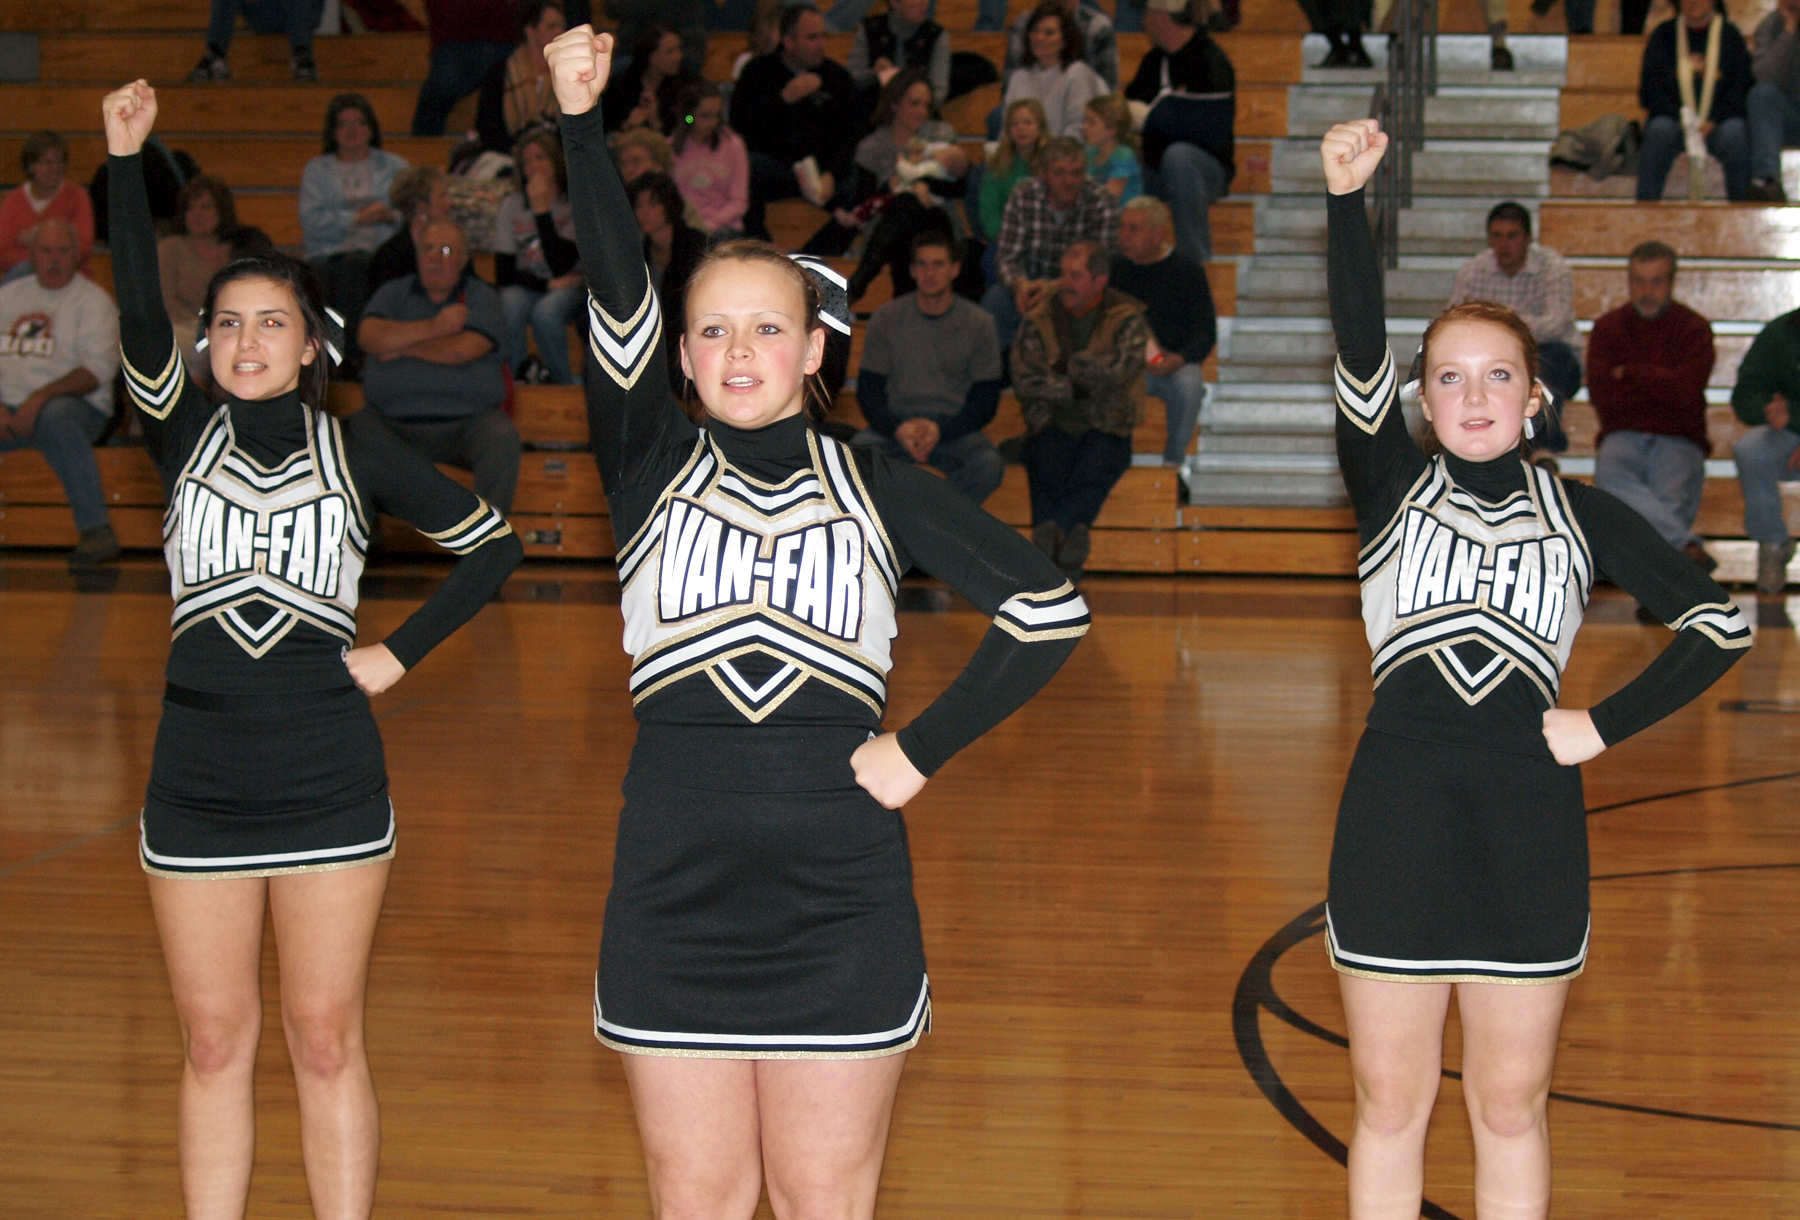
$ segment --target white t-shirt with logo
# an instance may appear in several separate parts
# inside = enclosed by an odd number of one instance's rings
[[[118,311],[111,297],[95,283],[79,274],[65,287],[53,291],[43,288],[34,274],[0,287],[0,403],[16,408],[33,393],[80,367],[92,373],[100,385],[84,399],[110,416],[113,404],[112,383],[120,361]]]

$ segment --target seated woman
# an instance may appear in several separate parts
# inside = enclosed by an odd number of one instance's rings
[[[501,99],[501,109],[505,138],[497,151],[513,147],[529,133],[539,130],[556,130],[561,117],[543,53],[545,45],[565,31],[564,10],[553,0],[526,0],[520,7],[520,44],[505,63]]]
[[[401,218],[387,201],[393,178],[409,164],[402,158],[381,148],[380,126],[371,103],[359,93],[339,93],[327,105],[323,136],[323,154],[307,162],[302,178],[298,205],[306,259],[318,279],[326,300],[346,320],[346,333],[352,336],[367,296],[367,274],[373,253],[398,229]]]
[[[451,201],[448,176],[434,166],[411,166],[397,174],[389,190],[389,203],[405,222],[375,253],[370,263],[367,280],[370,295],[390,280],[413,274],[418,271],[418,246],[426,224],[451,217]]]
[[[1040,100],[1047,115],[1050,134],[1081,139],[1082,118],[1087,102],[1111,91],[1105,81],[1084,60],[1084,39],[1078,23],[1067,20],[1067,12],[1057,0],[1047,0],[1032,11],[1027,27],[1028,64],[1014,70],[1007,80],[1002,104],[1008,107],[1025,97]]]
[[[660,132],[650,128],[637,128],[613,133],[608,140],[621,181],[629,183],[645,174],[654,172],[674,176],[675,157],[670,142]],[[683,219],[692,227],[704,229],[706,222],[692,200],[685,200]]]
[[[705,234],[682,221],[683,201],[674,180],[665,174],[654,173],[641,176],[627,184],[626,190],[643,237],[643,258],[660,301],[665,321],[665,333],[685,325],[685,297],[689,278],[709,248]],[[669,350],[671,377],[676,385],[681,381],[677,351]]]
[[[20,157],[26,180],[10,192],[0,204],[0,271],[7,280],[30,272],[28,245],[40,221],[49,216],[69,221],[79,238],[79,258],[84,266],[95,242],[95,219],[88,192],[76,183],[67,180],[68,149],[61,135],[51,130],[35,131],[25,140]]]
[[[666,135],[674,131],[684,90],[699,79],[683,67],[683,48],[680,35],[668,25],[652,21],[643,26],[629,67],[612,81],[601,103],[607,131],[650,128]]]
[[[1089,101],[1084,113],[1083,141],[1086,148],[1088,176],[1111,195],[1116,205],[1121,205],[1143,194],[1143,179],[1137,137],[1131,132],[1131,118],[1126,100],[1116,93]]]
[[[672,175],[682,194],[700,213],[709,236],[741,235],[749,198],[749,156],[743,140],[724,123],[724,101],[718,85],[702,80],[685,89],[671,144],[675,155]]]
[[[163,301],[175,328],[176,338],[190,377],[202,385],[211,384],[210,362],[196,347],[198,336],[197,324],[211,279],[235,256],[233,237],[238,225],[232,193],[221,180],[203,174],[188,181],[182,191],[178,207],[176,232],[159,240],[157,251]]]
[[[575,384],[569,357],[568,325],[583,315],[585,300],[567,192],[567,173],[560,140],[552,133],[541,131],[527,137],[514,156],[525,187],[502,201],[495,222],[495,266],[506,330],[505,358],[516,379],[530,383]],[[536,340],[542,373],[536,376],[528,366],[528,333]]]

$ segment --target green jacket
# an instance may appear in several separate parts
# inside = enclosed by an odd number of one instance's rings
[[[1800,433],[1800,309],[1774,319],[1757,335],[1740,366],[1732,396],[1732,406],[1739,419],[1751,426],[1766,424],[1764,409],[1774,394],[1781,393],[1794,408],[1788,424],[1789,430]]]

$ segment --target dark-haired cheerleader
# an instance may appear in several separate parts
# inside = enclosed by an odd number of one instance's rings
[[[234,260],[213,277],[200,324],[220,402],[212,403],[188,380],[162,297],[140,153],[156,117],[156,95],[141,79],[108,95],[102,107],[110,158],[110,224],[126,381],[169,496],[164,538],[175,609],[164,705],[141,822],[141,851],[186,1047],[178,1117],[183,1185],[188,1220],[232,1220],[244,1213],[255,1142],[252,1084],[262,1011],[259,962],[265,904],[272,913],[280,960],[283,1021],[296,1076],[305,1166],[316,1217],[361,1220],[371,1212],[379,1141],[377,1107],[363,1043],[363,1001],[370,950],[396,840],[383,754],[367,697],[387,689],[489,600],[521,558],[521,546],[500,514],[416,455],[366,412],[341,423],[322,411],[330,364],[342,346],[305,267],[278,254]],[[383,643],[355,647],[358,588],[371,525],[380,511],[395,514],[463,556],[437,592]]]

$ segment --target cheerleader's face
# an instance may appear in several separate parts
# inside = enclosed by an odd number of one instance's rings
[[[714,263],[691,285],[687,301],[688,327],[682,338],[682,366],[709,415],[744,430],[760,428],[803,412],[805,379],[820,368],[824,351],[824,330],[816,325],[808,329],[804,294],[785,270],[765,263],[731,260]]]
[[[305,320],[291,288],[274,280],[248,278],[231,281],[219,288],[208,333],[211,369],[216,383],[225,392],[241,400],[258,401],[272,398],[297,388],[302,370],[318,357],[317,343],[307,339]]]
[[[1448,323],[1432,336],[1423,385],[1425,414],[1444,449],[1468,461],[1485,461],[1518,449],[1526,417],[1537,413],[1541,402],[1529,375],[1520,341],[1513,333],[1500,325],[1476,319]]]

